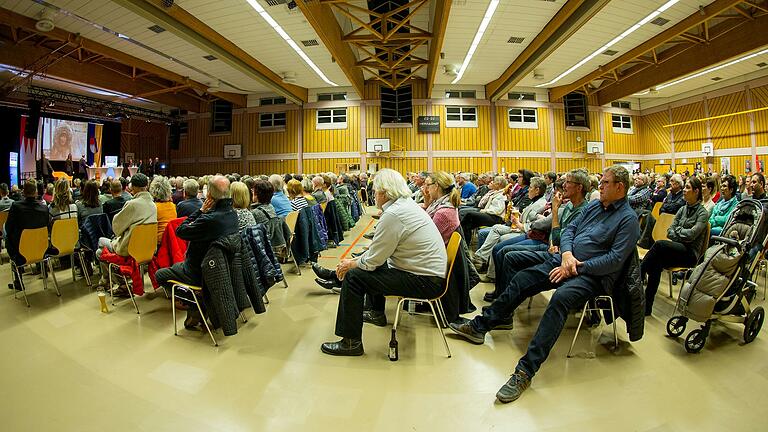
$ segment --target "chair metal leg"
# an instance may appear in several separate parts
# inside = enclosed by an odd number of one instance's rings
[[[582,313],[571,344],[569,350],[567,354],[567,358],[571,358],[572,356],[572,351],[576,341],[585,316],[590,302],[586,302],[582,310]]]
[[[265,293],[263,297],[263,300],[265,304],[269,304],[270,302],[266,292]]]
[[[210,336],[212,340],[215,347],[218,347],[218,344],[209,326],[206,318],[203,313],[200,303],[199,303],[196,295],[193,290],[193,293],[192,291],[194,301],[197,307],[204,325]]]
[[[401,298],[398,302],[396,310],[396,313],[395,320],[393,324],[393,330],[395,330],[396,331],[399,321],[401,313],[402,308],[406,298]]]
[[[673,298],[672,289],[672,271],[668,270],[667,270],[668,278],[669,296],[671,298]]]
[[[135,297],[132,291],[132,289],[128,284],[128,282],[125,276],[126,275],[122,275],[124,282],[125,285],[128,291],[131,301],[132,301],[138,315],[140,313],[139,309],[135,300]]]
[[[111,263],[107,263],[108,273],[107,286],[107,290],[110,294],[111,302],[112,306],[115,306],[114,299],[114,294],[112,284],[112,265]]]
[[[72,276],[73,283],[76,282],[75,260],[75,254],[74,252],[71,256],[70,254],[70,264]]]
[[[437,314],[433,305],[432,302],[428,302],[432,311],[432,314],[434,318],[437,328],[437,329],[443,340],[447,355],[448,359],[452,357],[445,335],[438,319]]]
[[[174,335],[177,335],[177,331],[176,310],[176,304],[175,300],[176,300],[175,294],[176,284],[173,284],[171,288],[171,297],[172,311],[172,315],[174,327]]]
[[[86,267],[86,265],[84,255],[82,251],[78,251],[77,254],[79,258],[80,261],[83,274],[89,287],[92,287],[92,283]]]
[[[53,265],[50,259],[47,259],[43,261],[43,265],[48,265],[50,269],[50,271],[54,284],[55,289],[58,297],[62,296],[61,295],[56,276],[54,270]]]
[[[443,329],[448,328],[448,324],[447,317],[445,313],[440,299],[435,300],[435,301],[439,315],[443,324]]]
[[[25,284],[22,278],[22,275],[18,266],[14,264],[12,259],[11,261],[12,265],[16,272],[17,277],[22,290],[23,297],[28,308],[32,306],[30,304],[28,301]],[[16,290],[14,286],[14,296],[15,300],[17,298],[16,294]]]
[[[247,323],[248,321],[243,311],[240,312],[240,317],[242,321],[242,323]]]
[[[613,297],[607,296],[601,296],[608,300],[610,307],[612,319],[612,323],[614,339],[614,350],[617,350],[619,346],[618,342],[617,329],[616,323],[617,319],[612,298]]]
[[[40,273],[42,277],[44,290],[48,290],[47,277],[47,267],[44,261],[36,264],[40,266]]]
[[[288,288],[287,277],[286,279],[285,274],[283,274],[283,280],[284,288]]]

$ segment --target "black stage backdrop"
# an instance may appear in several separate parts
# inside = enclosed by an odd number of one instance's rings
[[[0,107],[0,182],[8,184],[10,180],[9,169],[9,152],[19,152],[20,146],[20,124],[22,114],[28,114],[26,109],[18,108]],[[120,122],[97,120],[74,116],[42,112],[40,117],[96,123],[103,123],[102,138],[102,157],[106,155],[113,156],[120,156],[121,126]],[[64,171],[65,161],[50,161],[55,171]],[[79,157],[74,160],[75,170]]]

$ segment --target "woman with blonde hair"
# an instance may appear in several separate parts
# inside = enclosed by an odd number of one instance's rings
[[[291,205],[292,211],[296,211],[300,210],[309,206],[308,200],[303,196],[304,189],[302,185],[297,179],[292,179],[288,181],[286,188],[287,188],[288,196]]]
[[[78,210],[77,205],[73,203],[72,195],[68,180],[63,179],[56,182],[54,189],[53,199],[49,207],[49,213],[52,220],[77,218]]]
[[[158,246],[160,243],[166,227],[169,222],[177,217],[176,207],[172,200],[172,195],[170,182],[166,177],[160,176],[156,176],[152,181],[149,187],[149,191],[155,203],[157,211],[157,222],[158,224],[157,239]]]
[[[232,205],[238,218],[238,225],[240,231],[249,226],[255,225],[256,221],[250,209],[250,191],[245,183],[237,181],[232,183],[230,187],[231,196],[233,201]]]
[[[425,200],[429,203],[425,210],[432,219],[441,235],[445,244],[447,244],[452,234],[459,226],[458,208],[461,203],[461,199],[459,190],[456,186],[454,178],[452,175],[444,171],[438,171],[429,174],[424,182]]]

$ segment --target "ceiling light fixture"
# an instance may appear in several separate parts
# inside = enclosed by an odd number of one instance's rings
[[[663,5],[641,20],[604,45],[552,80],[546,83],[535,86],[538,87],[543,87],[551,85],[557,82],[611,47],[647,23],[652,21],[659,15],[680,1],[678,0],[669,0]]]
[[[656,89],[659,90],[691,80],[702,76],[725,68],[761,55],[768,54],[768,49],[763,49],[763,50],[741,57],[718,66],[713,67],[685,77],[680,79],[656,86]]]
[[[489,4],[484,16],[462,64],[458,72],[456,78],[451,82],[454,84],[460,81],[478,46],[496,10],[500,0],[491,0],[490,4]]]
[[[332,86],[337,86],[339,85],[330,80],[310,58],[309,58],[283,29],[266,11],[258,2],[257,0],[246,0],[261,16],[288,44],[304,61],[323,81]]]

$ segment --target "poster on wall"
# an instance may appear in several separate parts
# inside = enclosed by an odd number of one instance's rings
[[[720,165],[721,165],[720,169],[721,173],[728,174],[730,174],[730,164],[731,160],[730,157],[721,157],[720,160]]]
[[[9,167],[10,181],[10,185],[19,185],[18,174],[18,164],[19,154],[16,152],[9,152]]]
[[[133,161],[135,161],[135,153],[131,152],[127,152],[124,154],[124,158],[123,162],[126,163],[130,163]]]

